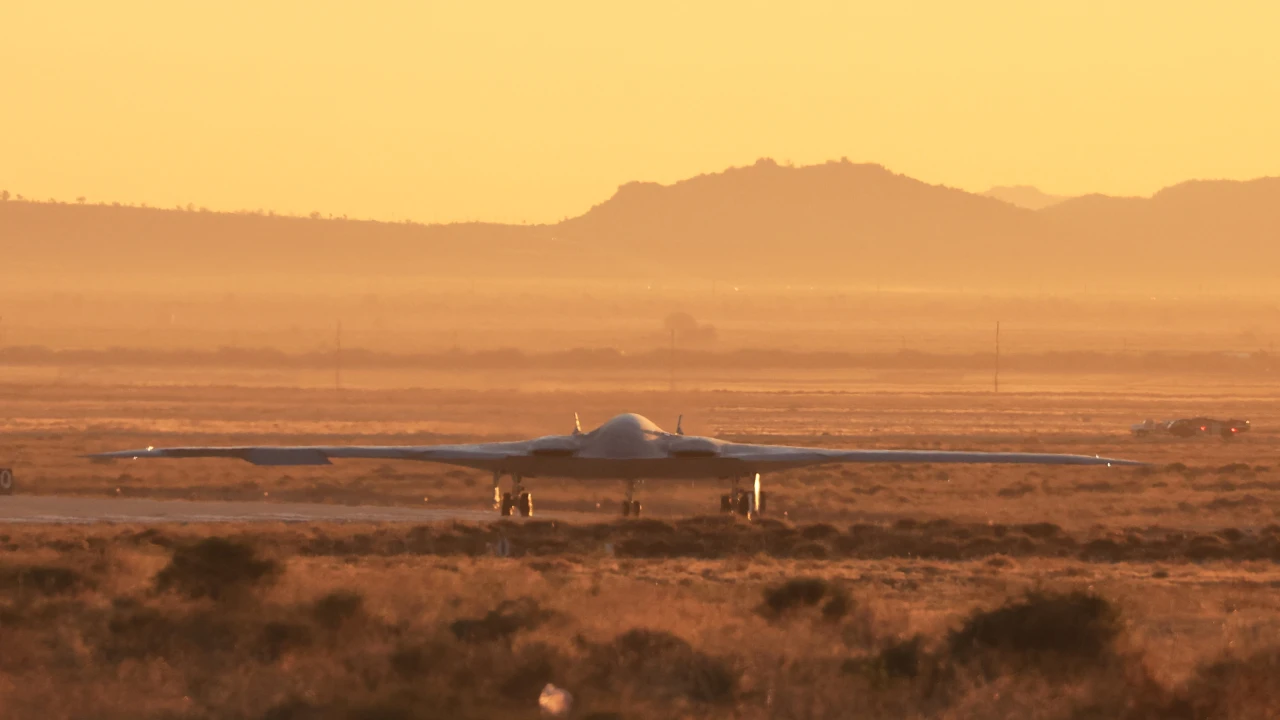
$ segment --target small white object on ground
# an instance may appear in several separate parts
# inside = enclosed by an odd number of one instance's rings
[[[539,699],[539,705],[543,715],[558,717],[566,715],[571,711],[573,698],[569,692],[552,684],[548,683],[541,692]]]

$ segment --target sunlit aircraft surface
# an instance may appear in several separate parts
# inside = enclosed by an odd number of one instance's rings
[[[329,465],[334,458],[428,461],[485,470],[493,474],[495,507],[504,515],[532,515],[532,499],[523,482],[530,478],[545,477],[622,480],[628,489],[622,505],[622,515],[639,515],[641,508],[633,493],[639,480],[717,478],[731,481],[731,493],[721,496],[721,511],[750,515],[762,513],[766,503],[760,488],[760,473],[808,466],[849,463],[1006,463],[1072,465],[1143,465],[1136,461],[1067,454],[899,450],[845,450],[728,442],[709,437],[685,436],[679,422],[675,433],[666,432],[641,415],[622,413],[587,433],[577,426],[572,434],[547,436],[523,441],[429,446],[265,446],[147,448],[88,455],[92,458],[172,458],[217,457],[240,458],[256,465]],[[510,492],[501,492],[502,476],[512,477]],[[744,490],[741,486],[746,479],[753,479],[752,489]]]

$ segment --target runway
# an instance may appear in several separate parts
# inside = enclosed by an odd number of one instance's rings
[[[383,506],[350,506],[315,503],[157,500],[136,498],[41,496],[0,496],[0,524],[185,523],[270,522],[397,522],[426,523],[451,521],[490,522],[502,519],[496,511],[440,508],[436,509]],[[539,519],[575,520],[581,522],[600,522],[606,519],[597,515],[549,512],[535,515]]]

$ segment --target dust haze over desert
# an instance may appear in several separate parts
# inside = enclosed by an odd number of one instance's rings
[[[1276,343],[1280,338],[1280,178],[1278,5],[1256,2],[695,3],[223,3],[207,6],[130,1],[15,5],[0,16],[0,498],[0,718],[583,718],[1104,717],[1247,718],[1280,716],[1280,448]],[[689,462],[729,446],[811,454],[894,450],[901,461],[830,463],[692,480],[525,478],[378,448],[479,448],[540,437],[548,457],[572,456],[597,427],[629,427]],[[1141,461],[1136,467],[936,461],[951,451]],[[85,456],[160,447],[138,460]]]

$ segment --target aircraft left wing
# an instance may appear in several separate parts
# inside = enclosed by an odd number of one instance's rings
[[[1071,454],[994,452],[910,450],[844,450],[765,445],[729,444],[721,450],[721,457],[737,459],[745,465],[759,470],[792,468],[828,464],[859,463],[942,463],[1009,464],[1138,466],[1147,464],[1137,461]]]

